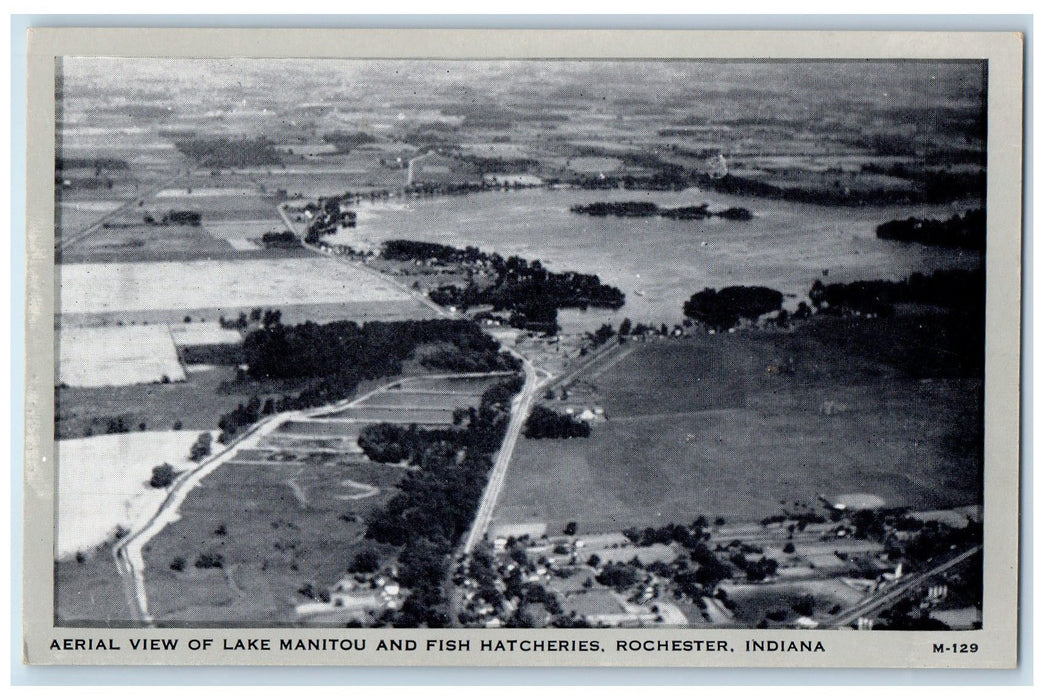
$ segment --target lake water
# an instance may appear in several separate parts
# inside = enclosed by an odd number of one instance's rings
[[[596,275],[627,293],[626,307],[612,314],[600,309],[584,314],[562,312],[563,326],[584,325],[627,316],[636,321],[673,323],[682,319],[681,306],[696,290],[731,285],[765,285],[792,295],[787,305],[795,306],[818,276],[829,282],[862,279],[901,279],[916,271],[980,267],[983,259],[980,253],[879,240],[873,229],[886,220],[911,216],[947,217],[972,205],[832,207],[747,197],[734,197],[693,189],[681,192],[602,191],[534,189],[415,200],[397,200],[360,206],[358,227],[338,235],[338,242],[366,248],[394,238],[423,240],[457,246],[474,245],[486,251],[541,260],[550,270],[575,270]],[[728,221],[715,218],[699,221],[673,221],[657,217],[636,219],[593,217],[569,212],[571,204],[621,200],[650,200],[664,206],[709,203],[712,210],[741,205],[754,213],[752,221]]]

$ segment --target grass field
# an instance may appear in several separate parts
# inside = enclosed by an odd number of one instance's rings
[[[371,422],[384,422],[425,425],[447,425],[452,424],[452,406],[442,409],[426,408],[420,409],[399,407],[370,407],[361,405],[357,407],[350,407],[327,415],[331,418],[348,418]]]
[[[413,393],[406,391],[390,391],[373,396],[360,404],[361,407],[386,406],[395,406],[449,410],[462,407],[478,406],[480,394],[449,394]]]
[[[228,385],[235,379],[235,368],[218,367],[188,374],[187,381],[167,384],[145,384],[99,387],[61,387],[56,390],[55,423],[56,437],[60,439],[83,437],[87,435],[103,433],[110,418],[122,417],[129,428],[136,429],[143,422],[149,430],[168,430],[178,421],[185,430],[214,430],[219,416],[248,401],[252,392],[250,387],[243,387],[241,391]]]
[[[414,391],[444,391],[470,393],[479,396],[498,379],[474,378],[435,378],[417,377],[404,380],[390,389],[388,393],[399,391],[407,392]]]
[[[326,437],[357,437],[362,425],[351,422],[336,422],[289,420],[280,426],[274,435],[285,434],[302,435]]]
[[[191,210],[201,213],[204,227],[217,222],[261,219],[272,215],[278,202],[271,198],[263,196],[255,190],[252,194],[239,188],[227,188],[219,190],[204,188],[187,195],[183,191],[171,190],[163,194],[167,196],[154,198],[149,204],[152,209],[161,213],[171,209],[178,210]]]
[[[56,236],[71,235],[89,226],[122,204],[122,202],[105,199],[90,201],[69,201],[63,200],[56,203],[55,215],[56,225]]]
[[[594,427],[590,439],[519,441],[495,517],[496,523],[549,521],[553,528],[574,519],[587,531],[668,522],[690,522],[698,514],[748,521],[780,512],[781,503],[849,492],[878,494],[887,504],[929,508],[981,502],[982,381],[961,369],[948,378],[930,358],[915,363],[908,356],[937,335],[936,323],[841,321],[827,319],[790,333],[749,332],[643,344],[592,381],[590,398],[604,405],[609,422]],[[860,338],[863,345],[842,344],[839,335]],[[931,377],[912,376],[912,367],[930,370]]]
[[[190,226],[146,226],[139,221],[137,225],[122,226],[118,228],[100,228],[62,251],[62,263],[158,262],[232,258],[238,253],[228,241],[210,235],[203,228]]]
[[[427,319],[438,317],[431,308],[414,299],[405,298],[390,300],[354,301],[329,303],[279,304],[265,308],[277,308],[282,312],[281,321],[287,325],[306,322],[325,323],[341,320],[352,320],[358,322]],[[244,304],[235,306],[136,310],[120,310],[86,313],[63,313],[64,318],[80,326],[151,324],[175,324],[184,322],[185,317],[190,318],[192,323],[205,322],[216,323],[220,317],[235,318],[242,312],[249,313],[257,305]]]
[[[786,614],[782,624],[792,624],[801,614],[794,609],[799,600],[811,598],[813,603],[813,616],[826,616],[836,605],[843,609],[852,606],[865,596],[864,592],[851,588],[836,580],[825,580],[751,585],[723,585],[729,597],[736,605],[734,612],[736,622],[747,628],[755,627],[771,610]]]
[[[306,303],[401,301],[409,299],[407,295],[370,274],[325,258],[303,258],[269,260],[209,261],[61,265],[58,272],[61,288],[60,311],[64,314],[81,314],[153,310],[226,309],[241,307],[274,307]]]
[[[161,382],[165,379],[170,382],[184,381],[186,375],[180,362],[172,335],[165,325],[127,327],[62,328],[59,333],[59,360],[56,374],[59,383],[76,387],[94,387]]]
[[[146,579],[151,614],[162,624],[211,624],[229,621],[249,625],[285,624],[295,622],[294,606],[306,600],[295,592],[307,582],[330,586],[345,572],[356,552],[375,546],[362,540],[367,513],[391,496],[402,471],[333,458],[325,460],[311,459],[306,463],[227,463],[210,475],[190,494],[180,509],[181,518],[167,527],[145,547]],[[200,569],[193,564],[203,552],[223,555],[222,568]],[[363,483],[380,489],[378,495],[350,501],[360,490],[349,482]],[[183,571],[174,571],[169,564],[179,556],[186,560]]]
[[[135,612],[130,605],[110,547],[103,546],[87,554],[82,562],[71,558],[55,562],[54,600],[56,625],[77,626],[115,627],[134,624],[136,620]]]

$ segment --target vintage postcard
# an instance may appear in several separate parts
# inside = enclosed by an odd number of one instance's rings
[[[487,665],[1011,668],[1017,663],[1023,44],[1016,33],[41,29],[30,33],[24,611],[24,659],[33,664]]]

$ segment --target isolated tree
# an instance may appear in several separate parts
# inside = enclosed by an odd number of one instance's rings
[[[189,458],[194,461],[199,461],[211,453],[211,445],[212,439],[209,432],[202,432],[190,449]]]
[[[148,485],[153,488],[165,488],[171,485],[176,475],[174,468],[169,464],[165,463],[152,469],[152,475]]]

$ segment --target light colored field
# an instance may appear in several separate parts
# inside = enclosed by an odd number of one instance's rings
[[[107,313],[117,311],[141,311],[183,309],[252,307],[282,307],[289,304],[376,301],[404,301],[410,299],[406,294],[362,271],[324,258],[291,258],[285,259],[226,261],[222,260],[161,263],[129,263],[61,265],[61,313]]]
[[[359,424],[348,421],[319,421],[287,420],[280,425],[275,434],[284,434],[332,437],[345,437],[356,438],[362,428]]]
[[[227,344],[239,344],[242,340],[242,336],[239,331],[223,328],[218,323],[206,322],[182,324],[169,326],[170,333],[176,346],[218,345]]]
[[[492,379],[471,377],[465,378],[440,378],[416,377],[405,379],[390,389],[390,391],[400,390],[406,393],[411,392],[425,391],[470,393],[479,396],[497,380],[497,378]]]
[[[59,337],[59,363],[56,374],[60,383],[69,386],[88,387],[115,386],[159,382],[166,376],[169,381],[182,381],[187,377],[179,361],[173,339],[166,326],[147,326],[119,327],[62,328]]]
[[[242,188],[200,187],[189,190],[182,188],[163,189],[155,195],[155,199],[187,198],[231,196],[248,196],[256,194],[256,189]]]
[[[246,238],[228,238],[228,243],[238,252],[259,250],[261,248]]]
[[[187,458],[191,446],[200,434],[196,431],[148,431],[57,441],[58,496],[56,506],[58,519],[55,554],[57,558],[72,556],[78,551],[86,552],[106,540],[118,526],[131,529],[141,524],[157,510],[168,493],[166,489],[153,489],[147,485],[152,468],[166,462],[180,470],[190,469],[192,464]]]
[[[427,408],[443,410],[450,410],[472,406],[478,407],[480,395],[476,394],[460,394],[414,393],[403,391],[392,391],[377,394],[358,404],[362,407],[387,407],[391,406],[419,408],[423,409]]]
[[[99,214],[104,214],[117,208],[124,203],[118,201],[102,200],[72,201],[64,200],[60,202],[60,207],[75,211],[89,212]]]
[[[360,421],[426,425],[452,425],[452,408],[440,409],[427,408],[422,409],[387,407],[376,407],[360,406],[343,409],[337,412],[328,414],[330,418],[356,419]]]

